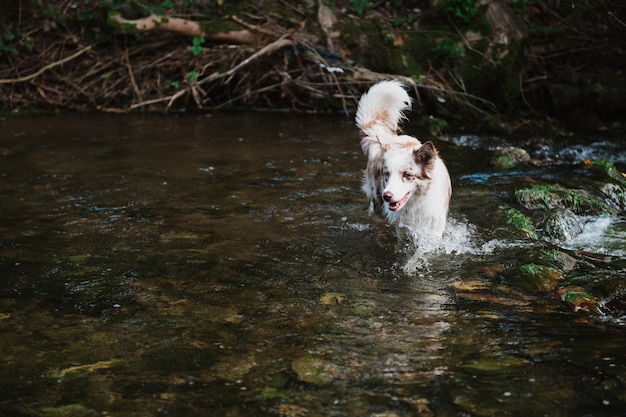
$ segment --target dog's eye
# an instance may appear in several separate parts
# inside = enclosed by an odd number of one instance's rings
[[[389,171],[385,170],[383,173],[383,176],[387,179],[388,179],[390,175]]]
[[[412,173],[407,171],[408,172],[403,172],[403,178],[408,180],[412,180],[414,177]]]

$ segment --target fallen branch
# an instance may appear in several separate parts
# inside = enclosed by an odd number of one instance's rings
[[[255,53],[238,64],[238,65],[223,73],[215,73],[197,82],[198,86],[219,79],[232,75],[251,62],[262,56],[269,54],[284,47],[293,45],[293,41],[284,36],[265,46]]]
[[[237,31],[207,33],[203,28],[204,25],[198,22],[186,19],[158,15],[152,14],[147,17],[139,19],[131,20],[123,18],[119,13],[109,13],[107,20],[108,24],[123,33],[135,33],[154,30],[161,30],[180,34],[193,37],[202,37],[209,40],[224,41],[246,44],[250,44],[256,42],[257,38],[253,33],[246,29]]]
[[[30,75],[18,78],[12,79],[0,79],[0,84],[5,84],[20,83],[28,81],[57,66],[61,65],[74,59],[88,51],[92,49],[92,45],[91,45],[84,48],[70,56],[60,60],[47,65],[43,67],[34,73]]]
[[[129,76],[130,81],[134,91],[137,98],[140,102],[143,101],[141,92],[137,85],[132,68],[129,57],[128,49],[126,48],[125,50],[124,57]]]

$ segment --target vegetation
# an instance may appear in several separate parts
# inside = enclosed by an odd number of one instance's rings
[[[507,223],[513,225],[517,229],[523,232],[525,235],[534,239],[537,239],[538,237],[537,231],[531,219],[527,216],[522,213],[518,210],[510,207],[501,206],[500,208],[505,214],[507,218]]]
[[[623,100],[589,102],[590,97],[620,96],[613,78],[621,73],[626,52],[626,10],[618,0],[578,1],[575,7],[556,1],[509,0],[502,2],[480,2],[461,0],[372,2],[367,0],[330,0],[295,3],[276,0],[261,2],[210,0],[88,0],[77,2],[67,0],[17,0],[0,5],[0,84],[3,112],[33,109],[56,109],[123,111],[143,109],[213,109],[236,106],[348,111],[367,87],[381,78],[399,78],[414,89],[425,114],[445,121],[486,121],[509,114],[537,116],[562,111],[584,96],[586,109],[603,103],[597,112],[623,114]],[[576,91],[580,96],[561,98]]]
[[[444,9],[444,11],[454,18],[466,23],[470,22],[477,14],[477,10],[475,6],[475,0],[443,0],[439,2],[440,6]]]
[[[626,185],[626,174],[622,173],[617,169],[612,161],[605,160],[601,159],[596,159],[594,160],[585,160],[585,165],[591,167],[598,169],[602,171],[607,175],[614,180],[617,180],[620,184]]]

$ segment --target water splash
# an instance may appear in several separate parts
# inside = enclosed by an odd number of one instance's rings
[[[573,238],[563,242],[563,246],[568,249],[580,250],[613,256],[626,257],[626,249],[624,243],[626,240],[626,219],[613,216],[604,216],[602,217],[583,217],[583,232]]]
[[[411,244],[406,247],[415,252],[421,254],[446,255],[487,255],[492,254],[500,249],[523,246],[528,246],[528,242],[517,240],[486,239],[479,232],[475,225],[463,219],[450,218],[447,225],[442,238],[438,238],[431,236],[421,234],[409,226],[405,226],[403,230],[408,237]]]
[[[402,232],[408,237],[403,240],[404,244],[402,251],[405,255],[405,259],[397,263],[396,267],[405,274],[423,276],[435,274],[441,279],[441,273],[447,274],[451,271],[460,271],[464,263],[470,258],[491,255],[503,250],[519,247],[525,247],[534,244],[532,241],[516,240],[487,239],[479,233],[478,227],[464,219],[449,218],[443,237],[439,238],[420,234],[410,227],[403,227]],[[447,280],[451,282],[457,280],[457,276],[448,276]]]

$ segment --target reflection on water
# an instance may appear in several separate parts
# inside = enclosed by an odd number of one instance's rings
[[[489,175],[475,182],[487,169],[474,146],[438,143],[455,181],[451,222],[443,241],[417,253],[397,242],[393,228],[368,216],[359,181],[364,164],[352,122],[344,118],[261,114],[222,114],[213,116],[57,116],[3,119],[0,123],[0,274],[0,314],[1,342],[0,415],[49,416],[153,416],[157,415],[298,416],[618,415],[625,407],[626,362],[623,355],[624,329],[619,316],[606,320],[570,312],[553,295],[520,290],[502,279],[499,273],[538,245],[515,236],[496,210],[520,176]],[[604,244],[616,251],[623,240],[623,218],[616,217],[605,227],[598,218],[588,224],[603,237],[572,243],[572,248],[596,252]],[[605,270],[619,280],[626,278],[620,263]],[[595,279],[585,271],[577,279]],[[546,167],[539,175],[555,175]]]

